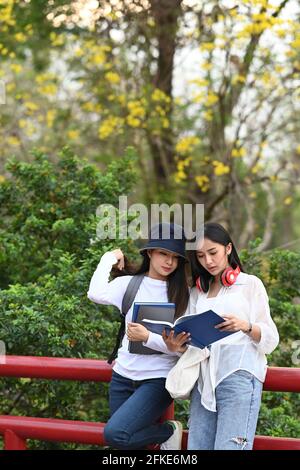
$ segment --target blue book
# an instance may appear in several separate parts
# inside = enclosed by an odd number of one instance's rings
[[[158,302],[134,302],[132,321],[134,323],[139,323],[143,324],[143,321],[146,317],[148,320],[163,321],[173,323],[175,315],[175,304],[167,302],[162,303]],[[154,350],[143,345],[142,341],[129,341],[129,352],[136,354],[162,354],[161,352]]]
[[[236,332],[221,331],[215,328],[216,325],[225,321],[222,317],[211,310],[201,313],[183,316],[177,319],[174,323],[166,321],[159,321],[147,318],[143,319],[142,324],[150,331],[162,335],[164,329],[168,335],[172,329],[177,334],[183,332],[190,333],[190,340],[188,344],[202,349],[207,346]]]

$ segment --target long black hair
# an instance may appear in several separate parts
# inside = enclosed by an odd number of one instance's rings
[[[203,237],[222,245],[225,247],[231,242],[232,248],[231,252],[228,256],[228,262],[230,266],[235,270],[238,265],[242,271],[244,271],[242,265],[235,247],[233,242],[229,234],[221,224],[215,223],[205,223],[204,226]],[[192,281],[194,287],[199,276],[201,280],[201,285],[205,293],[209,290],[209,285],[214,276],[209,273],[200,263],[197,257],[196,249],[189,253],[189,258],[191,263]]]
[[[175,303],[175,320],[185,313],[189,299],[189,292],[186,269],[186,262],[184,258],[178,256],[178,263],[177,267],[166,279],[167,285],[168,301]],[[112,277],[114,278],[126,275],[136,275],[148,272],[150,267],[150,259],[146,251],[141,253],[143,258],[141,265],[136,265],[132,263],[124,255],[124,269],[121,271],[114,266],[112,270]]]

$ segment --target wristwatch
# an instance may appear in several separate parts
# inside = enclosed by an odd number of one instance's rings
[[[248,334],[251,333],[252,329],[252,324],[253,323],[249,322],[249,328],[244,332]]]

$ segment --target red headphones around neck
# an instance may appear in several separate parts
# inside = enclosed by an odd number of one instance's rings
[[[241,270],[239,266],[238,266],[234,269],[231,267],[226,268],[222,273],[220,277],[220,281],[223,286],[225,287],[229,287],[235,283],[239,274],[240,274]],[[201,282],[201,278],[199,276],[196,280],[196,285],[200,292],[208,292],[203,287]]]

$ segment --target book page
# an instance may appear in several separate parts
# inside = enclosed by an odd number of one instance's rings
[[[154,320],[148,319],[146,318],[141,321],[144,323],[159,324],[169,326],[171,328],[173,328],[174,324],[171,323],[166,321]]]

